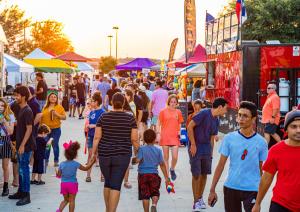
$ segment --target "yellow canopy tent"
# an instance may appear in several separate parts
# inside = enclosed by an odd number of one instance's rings
[[[58,59],[25,59],[24,61],[27,63],[33,65],[36,70],[36,71],[52,73],[71,73],[77,69],[70,66],[63,61]]]

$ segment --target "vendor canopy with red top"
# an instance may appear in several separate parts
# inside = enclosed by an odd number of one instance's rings
[[[59,59],[64,61],[73,62],[86,62],[90,60],[90,59],[87,58],[83,56],[73,52],[67,52],[67,53],[57,56],[56,59]]]
[[[185,55],[183,55],[177,60],[172,61],[167,64],[168,67],[171,68],[183,68],[190,65],[194,64],[207,62],[207,60],[206,49],[200,44],[198,44],[195,48],[192,56],[189,59],[187,64],[185,61]]]
[[[116,70],[138,70],[147,69],[151,69],[152,66],[157,65],[149,59],[147,58],[137,58],[125,64],[118,65],[116,66]]]

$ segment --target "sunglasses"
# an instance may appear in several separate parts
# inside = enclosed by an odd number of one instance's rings
[[[275,88],[269,87],[266,89],[271,90],[269,89],[273,89]]]
[[[241,160],[245,160],[246,157],[248,153],[248,150],[246,148],[243,152],[242,157],[241,155]]]

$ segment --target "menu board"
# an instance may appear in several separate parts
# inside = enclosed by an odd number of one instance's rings
[[[182,128],[186,128],[186,123],[188,116],[188,102],[184,101],[179,101],[179,104],[178,108],[181,112],[184,120],[184,123],[181,124]]]
[[[239,42],[238,42],[240,38],[239,34],[240,28],[238,24],[237,14],[234,12],[231,13],[227,14],[224,16],[214,20],[206,23],[206,48],[207,54],[213,54],[226,52],[235,51]]]

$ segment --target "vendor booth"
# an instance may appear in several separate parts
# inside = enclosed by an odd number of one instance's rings
[[[17,83],[28,84],[29,80],[30,74],[34,72],[34,67],[31,65],[11,56],[7,54],[4,54],[4,66],[6,73],[6,84],[14,87]]]
[[[119,65],[116,66],[116,70],[121,71],[123,71],[130,72],[126,74],[140,76],[141,73],[143,73],[142,71],[146,69],[147,71],[148,69],[150,73],[151,67],[157,65],[149,59],[147,58],[137,58],[127,63]],[[147,74],[149,74],[148,71]],[[145,75],[145,72],[144,73]]]

